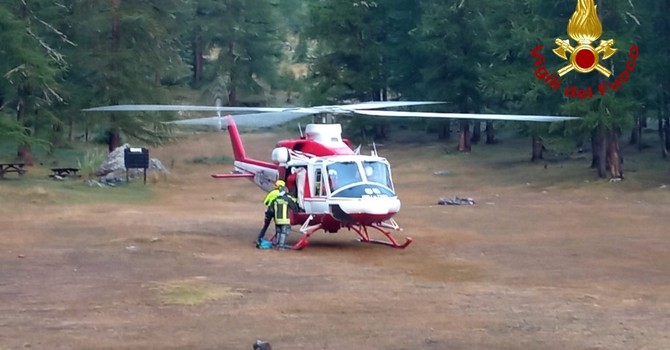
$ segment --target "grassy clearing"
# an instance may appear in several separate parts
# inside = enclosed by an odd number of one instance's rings
[[[531,143],[529,138],[514,136],[507,136],[499,143],[494,145],[474,144],[470,153],[461,153],[456,151],[456,139],[445,142],[416,143],[409,146],[389,144],[389,150],[380,149],[382,157],[387,154],[394,168],[403,168],[412,167],[414,171],[443,172],[450,182],[457,182],[469,176],[476,176],[495,186],[525,186],[542,190],[549,188],[560,189],[595,189],[606,188],[618,191],[636,191],[655,190],[661,188],[665,185],[670,186],[670,164],[661,158],[656,144],[641,151],[634,145],[628,145],[622,140],[624,159],[623,165],[625,180],[614,184],[609,183],[609,178],[599,179],[595,169],[591,169],[591,151],[585,148],[584,153],[556,154],[549,151],[545,152],[543,160],[531,162]],[[418,167],[418,160],[431,158],[429,167]],[[650,138],[647,142],[655,141]]]
[[[548,189],[569,190],[604,190],[621,192],[640,191],[655,191],[670,186],[670,164],[659,156],[657,140],[650,136],[646,138],[647,147],[640,151],[622,140],[625,180],[614,184],[597,177],[595,170],[590,168],[591,154],[587,148],[583,153],[559,154],[545,153],[545,159],[534,163],[530,162],[530,138],[517,136],[509,131],[498,136],[500,143],[494,145],[474,144],[471,153],[460,153],[456,151],[456,138],[443,142],[425,142],[405,143],[392,139],[379,148],[380,155],[388,157],[396,174],[419,172],[442,172],[446,183],[453,187],[466,186],[468,177],[476,176],[491,185],[507,187],[522,186],[539,191]],[[99,146],[89,144],[87,149],[83,144],[72,148],[55,150],[52,158],[35,157],[43,165],[29,168],[27,174],[21,178],[13,174],[7,174],[7,179],[0,181],[0,212],[8,212],[23,204],[56,205],[64,203],[81,204],[101,202],[127,203],[148,201],[154,197],[152,190],[152,176],[148,178],[149,184],[145,187],[139,179],[127,186],[102,188],[89,186],[82,180],[100,159]],[[228,137],[226,133],[196,134],[185,137],[179,142],[152,149],[152,155],[160,159],[178,175],[181,170],[185,174],[189,173],[189,165],[222,165],[233,164]],[[48,178],[49,168],[56,165],[81,167],[83,178],[79,180],[54,181]],[[264,145],[267,136],[258,135],[255,142],[247,140],[246,145],[252,156],[266,160],[273,144]],[[289,132],[281,128],[268,137],[274,141],[288,136]],[[5,155],[13,150],[0,143],[0,150]],[[370,148],[364,145],[364,154],[368,154]],[[175,164],[182,165],[175,170]]]
[[[31,204],[36,205],[63,205],[97,203],[103,202],[122,203],[139,203],[151,200],[154,196],[151,185],[143,185],[140,179],[127,185],[122,185],[114,187],[91,187],[83,180],[73,180],[55,181],[47,177],[47,172],[40,169],[30,169],[28,174],[21,178],[13,178],[0,181],[0,198],[2,198],[2,205],[0,205],[0,212],[10,212],[14,210],[20,210],[21,205]]]
[[[161,302],[166,304],[191,306],[226,298],[237,297],[242,297],[243,294],[225,286],[209,283],[205,278],[201,276],[191,279],[161,283],[155,283],[150,288],[158,293],[158,296]]]
[[[192,163],[197,164],[229,164],[233,163],[233,158],[224,155],[224,156],[209,157],[205,156],[201,156],[195,157],[192,159]]]
[[[42,166],[47,168],[52,167],[77,167],[78,163],[90,156],[90,153],[101,153],[106,154],[106,149],[104,145],[94,144],[95,143],[74,142],[69,147],[58,148],[54,149],[50,154],[47,149],[42,147],[33,147],[32,152],[34,161],[36,166]],[[17,149],[14,143],[0,141],[0,162],[5,161],[17,161],[16,155]]]

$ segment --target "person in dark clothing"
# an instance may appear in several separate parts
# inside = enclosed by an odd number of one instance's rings
[[[272,203],[279,193],[281,188],[285,188],[285,182],[282,180],[277,180],[275,183],[275,188],[267,194],[264,200],[264,205],[266,205],[266,209],[265,213],[264,224],[257,237],[256,244],[257,248],[267,249],[271,247],[270,243],[264,239],[267,230],[270,224],[274,217],[274,211]]]
[[[275,228],[276,232],[273,242],[274,246],[280,249],[286,249],[286,237],[287,237],[291,227],[290,222],[289,209],[298,212],[302,211],[296,200],[287,193],[287,189],[283,186],[280,190],[276,198],[273,200],[272,205],[274,213]]]

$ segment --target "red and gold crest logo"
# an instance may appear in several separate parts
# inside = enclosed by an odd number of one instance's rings
[[[602,34],[602,25],[597,14],[597,7],[592,0],[577,0],[576,8],[567,25],[567,33],[577,44],[573,47],[569,39],[555,38],[556,47],[552,50],[556,55],[569,63],[557,71],[558,77],[544,66],[545,58],[541,53],[542,47],[541,43],[530,52],[535,59],[535,76],[554,90],[560,90],[563,82],[560,78],[574,69],[577,73],[589,73],[595,70],[607,77],[613,76],[612,72],[600,63],[614,55],[618,49],[613,47],[615,43],[614,39],[601,40],[597,48],[592,45]],[[564,89],[565,97],[589,98],[593,97],[595,89],[603,97],[608,90],[616,91],[629,79],[636,66],[636,62],[639,52],[637,45],[632,45],[629,51],[629,56],[624,68],[613,80],[600,82],[596,89],[589,87],[570,86]]]
[[[568,60],[566,52],[570,54],[570,64],[558,70],[559,76],[563,76],[572,70],[582,73],[588,73],[595,70],[608,77],[612,74],[610,70],[601,65],[599,61],[601,53],[604,61],[616,53],[617,49],[612,47],[615,39],[601,40],[599,46],[594,48],[591,44],[599,38],[602,34],[602,26],[597,14],[597,7],[592,0],[578,0],[575,11],[569,21],[567,28],[567,32],[570,37],[578,43],[577,47],[573,47],[568,39],[563,40],[556,38],[555,43],[559,46],[552,51],[564,60]]]

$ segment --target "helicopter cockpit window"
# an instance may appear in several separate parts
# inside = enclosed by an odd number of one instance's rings
[[[367,180],[368,182],[377,183],[385,186],[389,188],[389,189],[393,189],[390,173],[389,167],[387,163],[376,161],[364,161],[363,166]]]
[[[327,166],[328,180],[329,180],[331,192],[348,185],[354,183],[362,181],[357,162],[337,162],[339,163],[334,163]]]

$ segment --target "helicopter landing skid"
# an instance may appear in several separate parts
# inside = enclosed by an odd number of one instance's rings
[[[308,245],[308,240],[310,236],[322,228],[322,224],[309,225],[314,217],[313,215],[310,215],[306,221],[303,224],[300,229],[300,231],[303,235],[300,240],[293,245],[293,250],[300,250],[304,248]]]
[[[358,225],[350,227],[357,233],[359,237],[358,241],[365,243],[371,243],[384,245],[399,249],[404,249],[412,243],[412,238],[408,237],[405,238],[405,242],[401,244],[397,241],[394,238],[391,234],[391,231],[385,228],[390,228],[396,230],[401,230],[397,223],[392,219],[390,219],[389,222],[369,225]],[[369,234],[367,228],[369,227],[375,229],[385,235],[388,240],[385,241],[370,239]]]
[[[407,237],[404,243],[401,244],[393,238],[389,229],[401,231],[402,230],[394,220],[391,219],[386,222],[369,225],[360,225],[348,226],[360,237],[357,241],[365,243],[371,243],[384,245],[399,249],[403,249],[412,243],[412,238]],[[322,228],[322,224],[309,225],[314,216],[310,216],[301,227],[300,232],[304,234],[301,239],[293,245],[293,249],[298,250],[305,248],[308,244],[308,240],[310,236]],[[388,240],[387,241],[370,239],[367,227],[370,227],[384,234]]]

